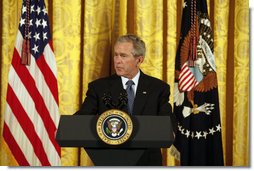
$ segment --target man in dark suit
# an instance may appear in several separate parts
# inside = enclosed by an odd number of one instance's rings
[[[95,115],[100,114],[109,109],[109,104],[105,103],[105,95],[110,96],[111,102],[113,104],[119,104],[119,97],[122,92],[130,88],[134,96],[134,100],[128,101],[128,106],[124,106],[120,109],[131,115],[167,115],[171,117],[173,127],[175,127],[175,117],[172,112],[172,108],[169,102],[170,88],[168,84],[156,78],[144,74],[139,68],[144,59],[146,49],[144,41],[134,35],[125,35],[118,38],[114,47],[114,66],[116,73],[114,75],[96,80],[88,84],[88,89],[85,100],[80,109],[76,114],[91,114]],[[137,164],[142,166],[151,165],[158,166],[162,165],[162,158],[160,149],[146,149]],[[128,82],[132,82],[128,88]],[[128,98],[131,98],[128,93]]]

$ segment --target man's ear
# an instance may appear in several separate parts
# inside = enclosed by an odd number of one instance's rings
[[[139,56],[137,62],[137,64],[139,67],[142,62],[143,64],[144,58],[143,56]]]

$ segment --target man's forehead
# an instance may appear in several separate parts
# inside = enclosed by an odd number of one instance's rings
[[[114,47],[114,50],[117,51],[126,51],[133,50],[133,44],[130,42],[119,42],[121,43],[116,43]]]

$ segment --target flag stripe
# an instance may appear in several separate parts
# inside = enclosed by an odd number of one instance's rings
[[[3,135],[3,136],[6,140],[8,145],[12,147],[10,149],[17,161],[19,165],[25,166],[29,166],[29,164],[24,155],[22,152],[22,151],[12,135],[12,134],[9,128],[6,123],[6,120],[4,123],[3,130],[4,128]]]
[[[26,135],[30,141],[33,147],[34,151],[36,155],[44,166],[49,166],[50,164],[47,158],[47,156],[44,150],[42,143],[40,139],[36,133],[34,126],[30,119],[28,118],[27,114],[24,110],[21,103],[20,103],[15,94],[10,86],[11,85],[8,85],[7,100],[8,104],[15,104],[15,106],[10,106],[13,113],[17,119]]]
[[[195,80],[194,76],[192,75],[190,75],[184,82],[183,86],[182,87],[183,90],[187,90],[192,84]]]
[[[21,127],[21,125],[20,124],[11,110],[7,102],[6,108],[6,112],[8,112],[8,116],[5,118],[5,122],[9,129],[10,129],[10,133],[11,133],[14,139],[21,150],[22,155],[25,156],[26,159],[29,164],[30,165],[35,164],[33,165],[40,166],[41,166],[41,163],[38,158],[34,152],[32,144],[31,145],[30,141]],[[14,144],[8,144],[11,149],[15,147],[11,146]],[[14,156],[16,158],[17,158],[18,163],[20,162],[18,157]],[[7,141],[5,142],[8,142],[8,138]]]
[[[43,53],[45,57],[45,60],[53,73],[55,77],[56,79],[57,77],[57,68],[55,60],[55,55],[54,55],[52,42],[50,39],[47,45],[46,45]]]
[[[194,77],[190,72],[189,72],[185,74],[182,79],[180,79],[179,83],[180,87],[181,87],[185,86],[188,82],[192,80]]]
[[[11,76],[12,80],[9,81],[11,86],[13,90],[18,90],[20,91],[16,91],[16,95],[19,101],[20,102],[21,102],[24,109],[28,116],[32,122],[37,124],[34,124],[35,129],[38,134],[38,135],[43,142],[43,146],[47,154],[52,153],[55,155],[50,155],[47,157],[51,160],[49,161],[55,161],[54,156],[58,156],[59,159],[59,157],[56,151],[55,150],[54,146],[50,140],[48,136],[47,132],[43,123],[43,122],[39,116],[38,118],[39,115],[36,110],[35,107],[33,100],[26,89],[21,81],[15,72],[15,71],[12,66],[9,73]],[[15,85],[14,83],[15,81]]]
[[[193,78],[188,84],[187,83],[183,89],[188,90],[186,91],[190,91],[195,87],[196,83],[196,80]]]
[[[180,72],[179,78],[183,78],[182,77],[188,70],[187,64],[185,63],[182,67],[181,71]]]
[[[38,62],[36,63],[35,59],[33,57],[31,60],[31,66],[35,66],[36,67],[29,67],[29,70],[28,70],[31,76],[34,80],[37,87],[37,89],[42,97],[49,112],[51,119],[54,121],[55,125],[58,125],[59,118],[58,105],[50,90],[49,86],[46,82],[44,78],[45,78],[43,74],[40,69],[36,66]],[[50,73],[46,73],[49,75],[50,75]],[[39,60],[38,58],[37,62]],[[48,81],[50,81],[49,79]],[[56,83],[57,85],[57,82]]]
[[[23,66],[19,66],[21,61],[17,51],[14,49],[13,61],[12,62],[13,67],[21,80],[28,91],[34,102],[35,101],[36,101],[35,106],[38,113],[41,117],[44,123],[46,129],[48,133],[50,139],[54,145],[56,150],[59,152],[59,157],[60,155],[60,148],[54,139],[56,130],[56,126],[51,118],[44,101],[37,88],[34,80],[31,76],[27,68]]]
[[[57,104],[59,104],[58,99],[58,92],[57,81],[56,77],[51,69],[52,67],[49,66],[49,63],[51,63],[51,61],[47,62],[46,59],[47,58],[52,58],[52,55],[51,57],[47,57],[50,56],[46,53],[43,54],[45,54],[36,61],[37,65],[40,69],[43,74],[45,80],[55,100]],[[44,50],[49,49],[49,48],[47,45]]]
[[[191,91],[197,84],[198,83],[195,77],[189,68],[187,64],[188,63],[184,63],[184,65],[182,67],[181,71],[179,75],[179,90],[182,91]]]

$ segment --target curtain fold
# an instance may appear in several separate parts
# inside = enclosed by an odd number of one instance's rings
[[[232,108],[234,109],[233,116],[233,150],[232,165],[240,166],[242,165],[249,165],[249,149],[246,148],[247,147],[249,148],[249,118],[250,120],[249,112],[250,114],[249,107],[249,92],[250,94],[249,85],[249,34],[249,10],[246,9],[245,6],[248,6],[249,2],[245,1],[240,2],[236,1],[235,6],[234,23],[233,28],[235,28],[234,37],[234,76],[233,81],[234,85],[233,96],[234,94],[233,100],[234,99]],[[230,58],[230,56],[227,57]]]
[[[170,101],[173,106],[174,75],[175,59],[180,33],[183,0],[99,0],[45,0],[50,20],[51,30],[53,38],[53,45],[57,63],[60,112],[63,115],[71,115],[77,111],[84,99],[89,81],[115,73],[112,66],[112,52],[115,39],[120,35],[128,33],[137,34],[145,40],[147,47],[145,62],[140,66],[143,72],[163,80],[170,84],[171,92]],[[229,166],[250,166],[249,152],[250,148],[249,139],[249,94],[250,90],[249,83],[249,1],[223,0],[207,0],[209,13],[212,20],[214,36],[214,51],[218,81],[224,155],[225,164]],[[0,81],[1,92],[0,115],[0,165],[16,166],[17,163],[6,146],[2,136],[8,76],[11,61],[20,17],[22,0],[2,0],[0,9],[0,32],[1,36],[0,47]],[[93,166],[92,162],[83,148],[62,148],[62,165],[67,166]],[[164,166],[174,166],[179,164],[170,154],[170,149],[162,149]]]

